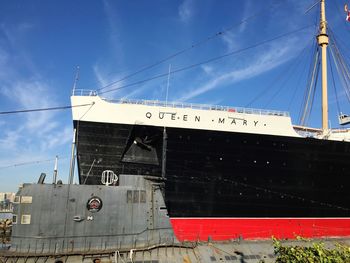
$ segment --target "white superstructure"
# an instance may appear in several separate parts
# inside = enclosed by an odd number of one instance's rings
[[[72,106],[83,105],[87,105],[82,107],[73,107],[73,120],[108,123],[138,125],[142,125],[192,129],[213,130],[231,132],[249,133],[282,136],[301,137],[293,128],[289,114],[281,111],[270,111],[250,109],[216,106],[175,103],[165,103],[157,101],[129,101],[125,100],[109,101],[93,94],[89,96],[71,96]]]

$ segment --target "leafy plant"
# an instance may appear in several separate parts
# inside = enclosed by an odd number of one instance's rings
[[[313,242],[307,239],[297,238],[300,240],[305,241],[305,246],[300,245],[290,246],[284,246],[280,241],[275,238],[273,238],[274,251],[277,257],[276,259],[276,263],[315,263],[343,263],[350,262],[350,247],[342,244],[336,243],[334,249],[326,248],[323,242]]]

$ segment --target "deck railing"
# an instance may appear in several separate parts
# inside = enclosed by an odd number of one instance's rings
[[[222,111],[244,113],[249,114],[268,115],[283,116],[290,117],[289,112],[284,111],[280,111],[259,109],[247,108],[226,106],[203,104],[188,103],[180,102],[167,102],[155,100],[145,100],[123,99],[124,98],[118,99],[109,99],[100,97],[104,100],[115,103],[122,104],[134,104],[152,106],[162,107],[181,108],[187,108],[205,110],[209,110]],[[98,92],[94,90],[73,90],[73,96],[98,96]]]

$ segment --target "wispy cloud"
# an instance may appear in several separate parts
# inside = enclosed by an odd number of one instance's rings
[[[103,91],[107,91],[111,89],[115,89],[115,90],[108,93],[108,97],[113,97],[117,95],[120,96],[123,92],[122,90],[118,90],[118,88],[122,87],[125,83],[122,81],[118,81],[123,77],[116,74],[106,73],[104,69],[103,69],[97,64],[96,63],[93,67],[93,71],[96,79],[98,81],[99,85],[103,90]],[[106,87],[106,86],[110,85],[112,83],[116,83],[112,85],[108,87]]]
[[[26,51],[25,46],[24,48],[22,39],[32,31],[36,27],[32,24],[27,23],[23,21],[22,23],[16,24],[9,26],[10,25],[1,24],[0,27],[4,37],[4,39],[13,51],[14,49],[16,53],[10,55],[7,54],[5,55],[8,61],[3,61],[6,62],[18,63],[17,68],[24,68],[31,73],[33,77],[39,77],[35,74],[38,72],[35,65],[31,59]]]
[[[53,149],[53,148],[58,146],[59,145],[63,145],[68,143],[71,142],[72,138],[72,128],[69,126],[65,126],[65,127],[50,133],[46,136],[44,145],[43,143],[41,148],[46,149]]]
[[[182,22],[188,22],[191,18],[193,14],[193,0],[184,0],[180,5],[178,9],[178,13],[179,17]]]
[[[212,75],[214,71],[214,68],[212,66],[208,65],[202,65],[201,67],[204,72],[208,75]]]
[[[7,151],[11,151],[10,153],[13,151],[17,151],[18,145],[18,141],[21,139],[22,135],[23,128],[21,126],[20,128],[13,130],[4,130],[2,137],[0,140],[1,149]]]
[[[55,104],[50,97],[48,92],[49,90],[48,86],[43,82],[27,80],[20,80],[15,82],[10,86],[6,88],[3,88],[2,93],[7,95],[8,99],[15,103],[19,107],[25,109],[38,108],[42,108],[49,107]],[[50,119],[53,118],[54,113],[47,111],[45,112],[29,113],[26,116],[26,120],[25,125],[29,132],[33,131],[44,126],[48,132],[47,127],[49,127],[47,124]],[[40,130],[40,134],[43,130]]]
[[[112,80],[111,79],[110,77],[107,77],[105,73],[103,73],[99,66],[96,63],[93,67],[93,71],[96,79],[99,84],[100,87],[104,87],[109,84],[110,84]]]
[[[266,72],[273,69],[289,60],[292,56],[290,50],[294,45],[295,40],[288,45],[276,45],[270,46],[268,52],[265,48],[265,52],[257,53],[255,54],[262,54],[253,59],[246,65],[234,70],[224,72],[216,73],[216,77],[211,78],[210,80],[196,88],[191,90],[187,90],[179,99],[181,101],[186,101],[193,98],[203,94],[214,89],[243,80],[255,77]]]
[[[121,23],[118,17],[117,8],[116,10],[116,5],[111,5],[109,1],[108,0],[104,0],[103,2],[104,12],[106,15],[109,31],[110,44],[112,48],[111,52],[113,55],[114,59],[119,67],[122,65],[122,62],[124,58],[123,47],[123,41],[121,35]]]
[[[227,32],[222,36],[222,40],[226,46],[226,50],[227,52],[231,52],[234,50],[238,49],[240,45],[239,43],[241,42],[240,37],[241,37],[239,33],[233,32]]]
[[[250,0],[246,0],[245,2],[244,0],[244,9],[242,13],[242,21],[248,18],[248,17],[252,15],[252,10],[254,10],[254,8],[252,2]],[[246,30],[247,24],[247,22],[244,22],[240,24],[239,28],[239,32],[242,33]]]
[[[52,88],[38,70],[34,62],[31,58],[25,47],[22,47],[19,40],[23,38],[23,34],[27,34],[34,26],[26,23],[9,27],[0,25],[3,33],[0,39],[0,93],[6,105],[6,110],[11,109],[23,109],[44,108],[58,105],[57,98],[52,91]],[[6,164],[34,160],[38,158],[46,158],[53,155],[52,151],[57,147],[67,143],[68,138],[67,134],[69,129],[71,130],[71,125],[60,121],[59,112],[46,111],[41,112],[29,113],[5,116],[1,122],[2,129],[0,131],[0,149],[1,163]],[[18,63],[19,60],[24,63]]]

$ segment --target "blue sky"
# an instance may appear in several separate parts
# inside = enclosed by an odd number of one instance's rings
[[[132,73],[145,66],[158,61],[228,28],[229,31],[149,70],[119,82],[113,88],[123,86],[167,72],[170,65],[175,70],[238,50],[315,23],[318,7],[305,14],[315,0],[251,0],[219,1],[215,0],[93,1],[18,1],[0,1],[0,111],[69,105],[76,67],[80,66],[80,77],[76,87],[80,89],[99,89]],[[205,64],[170,76],[169,100],[189,102],[284,110],[291,112],[293,122],[297,123],[310,62],[311,44],[315,35],[315,27],[311,27],[290,35],[214,62]],[[15,164],[54,159],[55,155],[59,156],[59,178],[66,182],[68,177],[70,147],[72,136],[71,110],[0,116],[0,191],[15,191],[20,183],[36,181],[41,172],[46,172],[51,182],[53,161],[9,167]],[[102,96],[118,98],[165,100],[167,81],[166,77],[107,93]],[[348,43],[350,36],[350,23],[346,23],[342,0],[328,2],[328,18],[331,28],[342,43]],[[314,109],[309,125],[320,127],[320,117],[319,95],[316,95]],[[330,88],[329,94],[332,108],[330,112],[332,128],[337,126],[334,90]],[[339,86],[341,109],[350,113],[344,94]],[[248,18],[245,23],[239,23]]]

